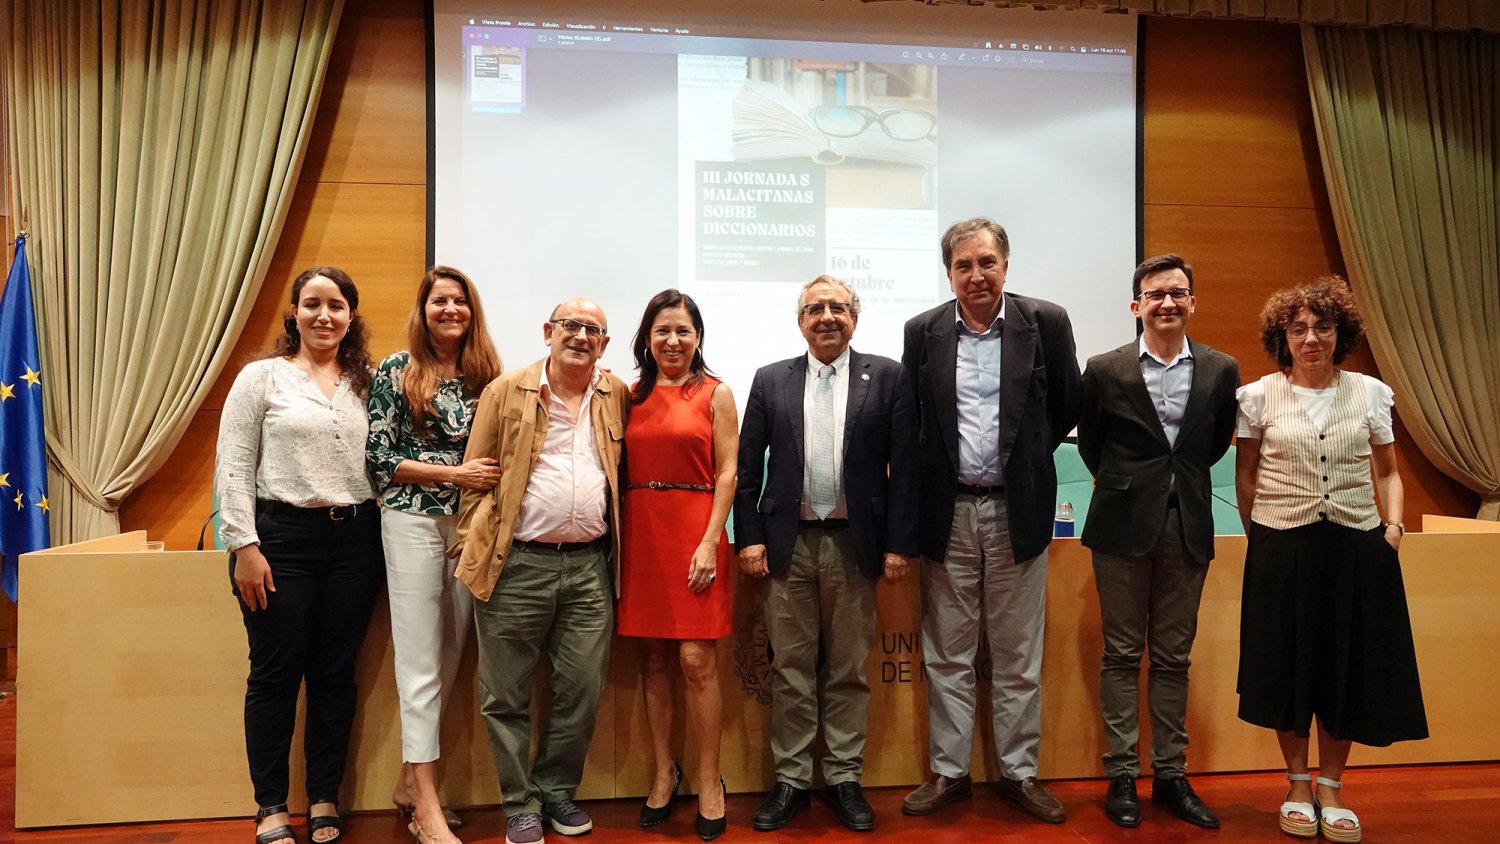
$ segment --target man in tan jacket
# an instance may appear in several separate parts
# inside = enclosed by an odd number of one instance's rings
[[[619,470],[629,392],[622,380],[596,366],[609,340],[605,315],[597,302],[574,298],[558,306],[542,329],[549,356],[525,369],[504,373],[486,388],[479,401],[465,459],[496,458],[503,475],[491,492],[464,494],[459,512],[458,577],[476,596],[481,703],[502,792],[509,844],[537,844],[543,840],[543,819],[562,835],[580,835],[592,830],[592,819],[571,800],[582,773],[604,684],[613,625],[614,576],[610,560],[618,567]],[[531,692],[538,656],[545,647],[551,660],[553,701],[535,763],[531,765]]]

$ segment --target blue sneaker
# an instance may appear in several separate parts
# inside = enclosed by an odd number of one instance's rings
[[[585,834],[592,830],[594,824],[589,816],[569,798],[564,798],[560,801],[542,804],[543,813],[550,822],[554,830],[566,836],[576,836]]]
[[[542,844],[544,837],[541,815],[531,812],[516,813],[507,819],[506,844]]]

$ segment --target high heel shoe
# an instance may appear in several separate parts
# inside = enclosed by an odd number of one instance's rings
[[[668,799],[665,805],[660,807],[653,807],[649,805],[649,797],[643,804],[640,816],[639,825],[644,828],[658,825],[668,820],[675,809],[675,802],[683,776],[680,764],[674,761],[673,781]]]
[[[724,805],[724,814],[715,819],[710,819],[703,816],[700,811],[696,814],[695,825],[695,830],[700,839],[706,842],[711,841],[723,835],[727,827],[727,789],[721,776],[720,782]]]
[[[425,830],[421,827],[419,822],[414,819],[408,825],[408,830],[414,837],[419,844],[464,844],[457,837],[450,835],[447,842],[441,842],[427,834]]]
[[[405,819],[410,819],[414,817],[415,806],[414,802],[404,801],[393,793],[392,801],[400,816]],[[452,810],[444,806],[442,810],[445,821],[450,829],[456,829],[463,826],[463,820]]]

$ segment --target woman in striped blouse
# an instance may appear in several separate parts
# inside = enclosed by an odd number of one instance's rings
[[[1340,797],[1341,777],[1353,742],[1376,746],[1428,736],[1397,549],[1403,537],[1403,490],[1393,446],[1391,389],[1375,378],[1338,367],[1363,336],[1362,322],[1346,281],[1331,277],[1275,292],[1262,311],[1261,340],[1280,370],[1240,388],[1236,490],[1248,541],[1243,589],[1239,678],[1240,719],[1276,731],[1292,787],[1280,810],[1279,827],[1292,836],[1359,842],[1362,826]],[[1310,732],[1316,720],[1319,770],[1315,789],[1309,770]]]

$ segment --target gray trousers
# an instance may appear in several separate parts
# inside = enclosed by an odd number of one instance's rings
[[[607,565],[607,550],[595,549],[565,553],[514,548],[488,601],[475,601],[480,707],[486,724],[507,816],[540,810],[541,804],[571,797],[581,779],[604,685],[613,628],[613,592]],[[552,666],[550,715],[542,728],[535,763],[531,763],[531,702],[534,673],[544,645]]]
[[[922,638],[928,693],[928,722],[931,771],[953,778],[969,773],[973,750],[978,648],[982,629],[990,648],[992,724],[996,753],[1004,777],[1019,780],[1036,775],[1041,731],[1041,675],[1048,553],[1018,563],[1012,554],[1003,495],[978,497],[960,492],[956,499],[953,525],[946,558],[941,562],[925,561],[922,567]]]
[[[766,611],[772,654],[772,710],[771,745],[777,780],[802,790],[812,787],[812,748],[821,722],[826,753],[821,763],[825,785],[860,781],[870,693],[866,675],[866,661],[876,630],[876,583],[859,572],[850,531],[802,526],[797,534],[788,571],[772,579]],[[820,642],[823,664],[819,671]]]
[[[1183,553],[1180,512],[1169,510],[1162,533],[1149,553],[1143,556],[1124,556],[1093,552],[1093,563],[1101,609],[1104,647],[1100,678],[1101,711],[1108,748],[1102,759],[1108,776],[1139,775],[1138,739],[1139,735],[1139,677],[1142,654],[1149,646],[1148,705],[1152,736],[1151,756],[1154,776],[1167,779],[1183,776],[1186,772],[1188,673],[1207,565],[1194,562]]]

